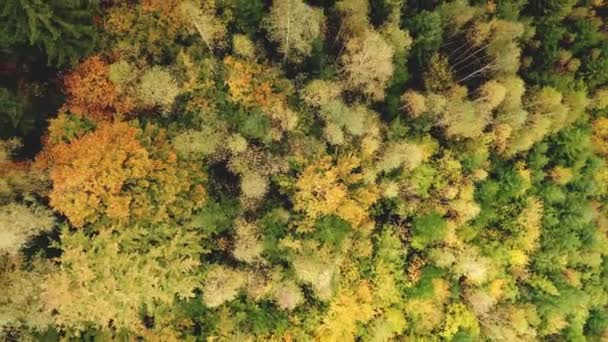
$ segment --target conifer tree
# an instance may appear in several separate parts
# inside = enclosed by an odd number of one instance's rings
[[[58,1],[28,0],[6,0],[0,7],[0,19],[4,23],[0,29],[0,43],[5,46],[16,46],[20,44],[26,44],[38,47],[45,51],[48,59],[48,63],[58,66],[76,61],[79,57],[88,53],[94,48],[97,38],[96,29],[93,24],[93,16],[95,12],[94,2],[85,2],[87,3],[75,0]]]

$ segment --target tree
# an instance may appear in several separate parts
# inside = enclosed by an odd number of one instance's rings
[[[25,338],[29,329],[36,331],[45,331],[53,322],[53,318],[50,312],[45,310],[44,302],[40,299],[43,288],[43,281],[48,274],[57,271],[49,261],[36,258],[30,263],[17,255],[0,254],[0,284],[3,290],[0,294],[0,337],[9,338],[11,329],[21,329]]]
[[[411,242],[413,248],[420,250],[425,248],[428,246],[442,241],[445,236],[447,230],[447,226],[441,215],[435,212],[422,216],[418,216],[414,221],[412,227],[412,238]]]
[[[116,87],[110,79],[110,70],[107,63],[99,56],[91,56],[76,66],[64,79],[64,85],[66,94],[68,98],[67,103],[64,105],[63,110],[95,121],[106,120],[110,119],[115,113],[128,114],[135,106],[133,99],[120,95]]]
[[[0,136],[9,136],[16,135],[15,133],[25,134],[30,132],[34,128],[35,120],[26,110],[27,106],[25,99],[7,88],[0,87],[0,114]]]
[[[31,162],[18,161],[14,161],[17,150],[22,146],[18,139],[11,139],[9,140],[0,140],[0,205],[11,205],[11,203],[21,203],[24,201],[32,201],[34,194],[44,194],[48,188],[45,178],[36,168],[32,168]]]
[[[272,140],[279,140],[286,131],[292,131],[298,123],[298,114],[290,108],[286,98],[293,92],[292,84],[280,75],[276,69],[265,69],[263,65],[250,61],[238,59],[228,55],[224,60],[226,74],[224,80],[227,86],[230,99],[240,104],[248,110],[259,108],[264,116],[260,120],[269,119],[272,127],[269,132],[263,136],[255,137]],[[256,117],[250,114],[243,122],[244,126]]]
[[[221,43],[226,33],[226,29],[221,21],[214,16],[215,7],[212,2],[205,2],[205,6],[202,8],[196,5],[191,1],[184,1],[179,6],[180,14],[184,17],[189,19],[190,24],[194,27],[209,50],[213,52],[214,48],[218,47]]]
[[[330,157],[324,157],[304,169],[297,181],[296,187],[297,191],[294,196],[296,210],[302,211],[306,214],[309,224],[321,216],[334,214],[349,223],[353,228],[366,230],[370,228],[371,222],[366,210],[376,201],[377,195],[373,186],[369,184],[350,190],[349,187],[356,185],[361,179],[362,175],[352,171],[359,166],[359,161],[356,157],[348,156],[340,159],[334,164]]]
[[[5,252],[9,254],[17,254],[21,248],[25,246],[29,239],[41,233],[50,231],[54,226],[54,219],[50,211],[38,205],[32,205],[28,206],[21,204],[11,203],[6,205],[0,206],[0,226],[4,228],[0,233],[0,253]]]
[[[371,28],[368,17],[368,14],[370,10],[368,1],[364,0],[355,0],[349,1],[347,0],[337,1],[337,2],[335,7],[342,16],[342,21],[338,37],[340,37],[340,33],[344,32],[345,35],[351,37],[363,34],[366,31]]]
[[[373,316],[372,298],[370,284],[362,282],[352,289],[348,289],[337,295],[331,304],[329,310],[325,316],[321,325],[317,327],[316,332],[317,338],[322,338],[328,341],[337,341],[352,340],[355,335],[357,323],[369,321]]]
[[[483,112],[479,110],[477,106],[473,103],[468,101],[459,101],[457,100],[452,102],[450,106],[446,110],[439,119],[438,123],[445,128],[446,135],[451,138],[458,138],[462,137],[467,138],[476,138],[480,136],[491,119],[491,113],[487,111]]]
[[[137,87],[138,94],[144,106],[151,107],[159,107],[166,112],[170,110],[173,103],[179,92],[179,88],[176,82],[170,73],[161,67],[156,66],[143,73]]]
[[[365,95],[378,102],[384,98],[384,91],[387,86],[389,81],[393,74],[393,58],[394,52],[392,47],[384,40],[380,34],[371,30],[368,30],[360,35],[349,39],[345,45],[345,52],[340,58],[342,66],[342,74],[344,81],[349,88],[359,90]]]
[[[563,103],[563,95],[555,89],[550,87],[543,87],[530,94],[527,102],[525,106],[529,113],[526,127],[523,127],[511,135],[505,154],[510,155],[529,149],[533,144],[541,140],[546,134],[555,132],[567,124],[570,119],[568,116],[570,108]]]
[[[144,314],[156,320],[155,326],[160,329],[171,317],[166,310],[179,299],[186,300],[194,297],[194,290],[200,287],[198,271],[202,249],[198,242],[201,236],[195,232],[173,226],[161,225],[148,226],[112,226],[106,227],[93,237],[87,236],[83,230],[71,231],[65,226],[61,233],[61,246],[63,253],[59,259],[61,263],[57,272],[48,274],[43,283],[42,299],[47,313],[54,312],[53,319],[55,324],[69,330],[81,331],[91,325],[103,330],[113,327],[118,330],[123,329],[141,334],[145,329]]]
[[[424,95],[412,90],[408,90],[402,95],[401,99],[403,104],[403,108],[405,109],[408,114],[415,118],[419,117],[427,111],[426,99],[425,99]]]
[[[95,46],[97,38],[96,29],[93,25],[93,16],[97,10],[94,3],[85,3],[78,1],[47,2],[39,0],[7,0],[0,7],[0,17],[4,23],[0,29],[0,42],[2,46],[15,46],[26,44],[42,48],[47,55],[48,63],[57,66],[75,62],[78,58],[91,52]]]
[[[593,145],[597,152],[604,157],[608,157],[608,118],[602,117],[597,119],[593,123]]]
[[[274,1],[269,14],[264,21],[264,25],[268,31],[270,40],[276,42],[279,46],[279,52],[284,56],[284,60],[288,60],[294,62],[301,62],[303,58],[311,54],[313,41],[322,35],[324,26],[324,18],[322,10],[313,8],[309,6],[301,0],[280,0]]]
[[[235,223],[236,238],[235,243],[235,247],[233,251],[233,254],[236,259],[246,262],[251,263],[259,259],[262,252],[263,246],[259,238],[259,229],[254,222],[248,222],[242,219],[238,219]]]
[[[451,88],[454,84],[452,72],[447,57],[440,54],[434,54],[429,61],[428,68],[423,77],[426,91],[441,93],[445,92]]]
[[[248,172],[243,175],[241,182],[241,187],[243,194],[246,198],[257,199],[262,199],[268,190],[268,181],[262,176],[256,173],[252,172]]]
[[[255,47],[253,42],[245,35],[237,34],[233,36],[232,44],[234,53],[244,58],[253,58],[255,54]]]
[[[48,169],[53,186],[50,196],[50,203],[52,207],[67,216],[72,224],[79,227],[105,219],[109,219],[124,223],[134,220],[141,220],[153,222],[165,221],[171,218],[182,219],[188,216],[193,209],[200,207],[205,196],[195,166],[188,162],[180,162],[167,141],[164,131],[150,126],[144,131],[123,122],[103,122],[94,131],[68,143],[62,142],[48,146],[46,153],[39,157],[39,166]]]
[[[300,304],[304,301],[304,298],[301,290],[295,282],[291,281],[285,281],[285,282],[275,285],[273,291],[273,298],[281,309],[288,310],[293,310]]]
[[[210,267],[202,287],[203,293],[203,300],[206,305],[213,308],[218,306],[226,302],[234,299],[237,295],[239,291],[245,284],[246,279],[244,274],[238,270],[234,270],[222,265],[214,265]]]

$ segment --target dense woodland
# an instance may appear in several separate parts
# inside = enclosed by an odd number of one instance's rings
[[[608,341],[608,2],[601,0],[64,0],[2,0],[0,4],[0,336],[7,341],[107,341]]]

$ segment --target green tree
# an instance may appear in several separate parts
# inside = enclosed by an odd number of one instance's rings
[[[27,44],[39,47],[45,51],[48,59],[48,63],[59,66],[68,63],[75,62],[79,57],[87,54],[94,48],[97,38],[96,29],[93,25],[93,16],[96,11],[95,2],[84,2],[71,0],[56,2],[48,2],[40,0],[7,0],[0,7],[0,17],[4,23],[0,29],[0,42],[4,46],[17,46],[21,44]]]
[[[437,212],[433,212],[426,215],[416,217],[413,222],[411,231],[412,235],[411,243],[413,248],[420,250],[442,241],[447,231],[447,224],[441,215]]]

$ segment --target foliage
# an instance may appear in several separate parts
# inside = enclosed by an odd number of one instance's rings
[[[0,17],[5,24],[0,31],[0,40],[2,46],[13,47],[25,44],[44,49],[48,59],[48,63],[59,66],[74,62],[81,56],[90,53],[96,44],[97,33],[92,21],[97,7],[92,3],[84,3],[77,1],[65,1],[53,3],[37,0],[7,0],[0,8]]]
[[[274,2],[270,10],[269,16],[266,18],[265,23],[269,33],[269,38],[279,44],[279,50],[286,60],[294,61],[298,61],[311,54],[313,41],[319,38],[322,33],[324,22],[324,18],[321,10],[312,8],[300,0],[279,0]]]
[[[430,214],[416,218],[413,223],[412,232],[412,247],[419,249],[423,249],[429,245],[442,241],[445,235],[447,227],[445,222],[439,213],[434,212]]]
[[[360,181],[361,175],[352,171],[359,166],[359,160],[354,157],[346,157],[339,160],[334,164],[330,157],[325,157],[305,169],[296,184],[297,190],[295,197],[295,209],[305,212],[308,220],[315,220],[324,215],[336,215],[357,229],[369,229],[370,221],[366,211],[376,200],[374,189],[368,186],[360,187],[350,193],[349,188]]]
[[[99,120],[108,119],[116,112],[126,114],[133,109],[133,105],[132,100],[120,96],[115,86],[110,79],[110,70],[107,64],[98,56],[92,56],[87,59],[76,66],[70,74],[65,76],[65,89],[68,100],[64,109],[74,114],[94,120]]]
[[[38,234],[52,229],[54,224],[53,217],[49,211],[42,207],[36,205],[28,206],[15,203],[11,203],[0,207],[0,226],[4,227],[0,234],[0,251],[12,254],[16,254],[23,247],[29,239]]]
[[[175,302],[177,298],[188,299],[194,296],[194,290],[200,286],[197,275],[201,248],[197,243],[198,236],[194,233],[163,225],[148,228],[138,227],[109,227],[101,231],[94,237],[89,237],[81,230],[71,233],[66,227],[61,231],[61,247],[64,252],[60,259],[61,265],[58,272],[49,274],[44,283],[41,297],[49,311],[58,311],[53,319],[59,326],[79,330],[83,329],[91,322],[96,322],[97,327],[105,327],[111,323],[117,329],[126,329],[140,333],[145,328],[142,313],[157,318],[157,325],[162,326],[163,321],[171,318],[159,316],[166,312],[166,307]],[[84,311],[80,308],[90,305],[91,310]]]
[[[345,53],[341,58],[345,82],[348,87],[359,90],[372,99],[381,101],[384,97],[384,90],[387,86],[394,69],[392,61],[394,53],[393,48],[388,44],[384,40],[378,33],[371,31],[367,31],[363,35],[352,38],[346,43]]]
[[[606,4],[598,0],[461,0],[439,1],[405,0],[151,0],[101,1],[98,5],[75,1],[5,0],[0,6],[0,45],[0,247],[0,340],[301,341],[598,341],[608,338],[608,44]]]
[[[50,177],[53,183],[53,189],[49,195],[51,206],[68,217],[71,223],[78,227],[99,221],[105,218],[125,223],[135,219],[158,222],[172,218],[176,219],[187,216],[192,209],[199,207],[205,195],[202,186],[196,183],[196,176],[188,167],[189,163],[179,163],[176,154],[168,144],[164,132],[151,126],[142,131],[123,122],[101,123],[96,130],[68,143],[62,142],[50,145],[47,152],[40,159],[40,164],[49,169]],[[149,145],[147,150],[143,144]]]

